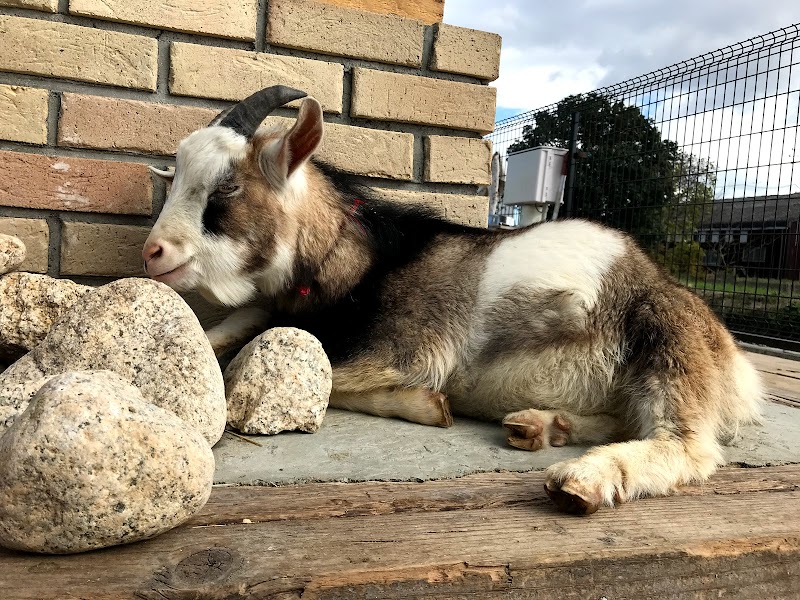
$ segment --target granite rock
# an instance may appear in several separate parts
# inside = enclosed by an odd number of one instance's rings
[[[19,238],[10,235],[0,234],[0,274],[5,274],[17,268],[24,261],[26,254],[26,248],[23,242]]]
[[[16,272],[0,277],[0,356],[15,359],[29,351],[47,335],[53,323],[78,301],[84,294],[95,288],[78,284],[66,279],[57,279],[44,275]]]
[[[164,284],[144,279],[122,279],[88,292],[54,324],[44,339],[39,344],[0,375],[0,410],[5,417],[0,422],[0,432],[11,424],[15,416],[25,409],[31,396],[31,386],[25,384],[70,371],[111,370],[139,389],[145,399],[174,413],[199,430],[212,446],[223,434],[226,416],[224,386],[220,368],[210,344],[196,317],[179,295]]]
[[[145,401],[138,390],[110,371],[64,373],[53,378],[37,392],[26,410],[0,439],[0,544],[9,548],[42,553],[74,553],[151,538],[185,521],[205,504],[211,492],[215,458],[202,435],[173,414]]]
[[[321,425],[328,405],[332,383],[331,366],[320,342],[308,332],[292,328],[273,328],[265,332],[246,345],[228,366],[224,375],[228,409],[228,424],[246,434],[273,434],[294,430],[316,432]]]
[[[38,377],[17,381],[5,379],[5,374],[8,370],[8,366],[0,376],[0,437],[7,427],[11,425],[19,414],[27,407],[29,400],[55,375]]]

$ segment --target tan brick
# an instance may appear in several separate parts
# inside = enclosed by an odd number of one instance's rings
[[[6,85],[0,85],[0,139],[42,145],[47,143],[48,91],[43,89]]]
[[[343,90],[343,65],[301,58],[174,42],[171,46],[170,92],[174,94],[228,100],[239,100],[265,87],[281,84],[304,90],[316,98],[327,112],[341,113]]]
[[[325,123],[323,143],[314,155],[342,171],[373,177],[409,180],[413,178],[413,146],[414,140],[412,134],[364,128],[331,123]],[[294,119],[281,117],[269,117],[264,124],[279,126],[288,129],[294,123]]]
[[[5,7],[24,8],[48,12],[57,12],[58,0],[0,0],[0,7]]]
[[[152,38],[49,21],[4,15],[0,15],[0,37],[3,47],[0,57],[0,70],[54,77],[155,91],[157,75],[157,40]]]
[[[327,54],[358,58],[380,62],[421,67],[424,31],[424,24],[420,21],[389,15],[338,7],[321,3],[316,0],[272,0],[269,4],[269,15],[267,36],[270,44],[314,51]]]
[[[71,222],[65,222],[62,227],[61,268],[61,275],[128,276],[144,276],[142,265],[141,251],[150,229],[149,227]]]
[[[398,15],[420,20],[428,24],[442,21],[445,0],[320,0],[328,4],[366,10],[379,13]]]
[[[191,33],[196,33],[245,40],[255,40],[257,0],[238,0],[231,2],[224,0],[203,0],[199,3],[195,0],[70,0],[69,9],[72,14],[78,14],[104,19]]]
[[[2,151],[0,155],[0,205],[17,207],[85,212],[150,215],[152,211],[152,181],[145,165],[59,156],[53,157],[25,153]]]
[[[501,38],[498,34],[444,24],[440,24],[437,28],[431,61],[431,70],[470,75],[484,80],[495,81],[499,75],[500,52],[501,48]]]
[[[431,192],[423,192],[400,190],[375,190],[386,199],[403,202],[418,203],[437,209],[444,218],[457,223],[477,227],[487,227],[488,221],[488,196],[450,194]]]
[[[66,146],[107,149],[168,155],[174,154],[179,141],[194,130],[207,125],[218,114],[218,110],[113,98],[64,93],[62,97],[58,134],[58,144]],[[114,123],[114,128],[98,127],[96,123]]]
[[[474,130],[483,133],[492,131],[494,122],[496,89],[485,86],[440,80],[417,76],[393,73],[355,67],[351,116],[358,117],[434,125],[456,129]]]
[[[325,124],[325,138],[322,146],[317,155],[323,160],[342,170],[367,176],[408,180],[413,179],[413,150],[414,138],[412,134],[379,130],[335,124]]]
[[[41,219],[15,218],[0,218],[0,234],[14,235],[23,241],[26,247],[26,257],[19,270],[46,274],[48,266],[49,228],[47,222]]]
[[[433,182],[476,184],[488,184],[491,179],[490,163],[491,159],[491,144],[490,140],[443,136],[426,136],[425,141],[425,180]]]

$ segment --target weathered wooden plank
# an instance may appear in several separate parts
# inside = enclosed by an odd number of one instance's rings
[[[768,392],[769,399],[782,404],[800,408],[800,362],[773,356],[755,353],[747,353],[748,357],[760,372]]]
[[[216,487],[206,506],[188,522],[187,526],[204,526],[240,523],[246,519],[257,522],[378,515],[484,509],[527,505],[544,509],[550,506],[550,501],[541,491],[541,472],[525,473],[482,473],[455,479],[417,483],[403,482],[337,483],[299,485],[280,487]],[[680,491],[680,495],[720,495],[764,491],[800,491],[797,466],[779,466],[759,469],[728,468],[720,470],[710,482],[685,486]]]
[[[800,380],[800,361],[791,360],[775,356],[751,352],[745,353],[750,361],[761,371],[772,372],[780,374]]]
[[[97,552],[65,557],[35,556],[0,551],[0,598],[163,598],[290,598],[441,597],[486,598],[615,597],[706,597],[789,598],[800,583],[800,466],[757,469],[726,469],[703,486],[690,486],[674,497],[643,500],[585,518],[560,515],[543,499],[543,473],[479,475],[457,480],[421,483],[320,484],[285,488],[215,488],[209,507],[189,523],[152,541]]]
[[[424,580],[398,582],[391,586],[374,583],[347,587],[347,598],[410,598],[429,600],[441,597],[489,600],[513,599],[550,600],[554,598],[573,600],[612,598],[616,600],[720,598],[776,599],[798,597],[797,583],[800,579],[800,555],[797,551],[779,552],[764,550],[730,556],[697,557],[686,553],[645,554],[641,556],[582,560],[552,565],[508,565],[501,578],[480,580],[480,569],[466,566],[431,576],[436,579],[435,591],[431,594],[432,583]],[[319,589],[308,586],[302,598],[342,598],[341,588]]]
[[[428,24],[442,22],[445,0],[320,0],[326,3],[348,8],[352,8],[385,14],[391,14],[420,20]]]

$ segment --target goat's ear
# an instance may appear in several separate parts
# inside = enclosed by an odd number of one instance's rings
[[[168,169],[162,170],[148,165],[150,172],[165,181],[170,182],[174,179],[175,173],[174,169]]]
[[[286,136],[289,152],[288,171],[287,175],[291,175],[293,171],[309,158],[321,143],[323,136],[323,112],[320,104],[315,98],[306,98],[302,103],[296,123]]]
[[[323,137],[323,118],[322,109],[318,101],[309,97],[304,100],[300,108],[297,120],[292,128],[282,137],[267,143],[261,151],[260,162],[262,172],[275,185],[280,185],[300,166],[307,161],[320,144]]]

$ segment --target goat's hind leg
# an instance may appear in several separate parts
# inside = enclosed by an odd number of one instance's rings
[[[398,418],[420,424],[443,427],[448,427],[452,425],[453,421],[448,401],[444,394],[421,388],[400,388],[394,389],[384,388],[361,392],[332,392],[329,406],[384,417]]]
[[[705,386],[695,387],[700,379],[695,376],[692,386],[687,379],[652,376],[648,384],[643,385],[632,399],[631,410],[644,429],[644,439],[611,444],[594,448],[579,458],[555,464],[548,469],[545,490],[560,509],[574,514],[591,514],[603,505],[608,506],[645,496],[669,495],[678,485],[707,478],[721,462],[721,448],[716,438],[713,397]]]
[[[580,444],[602,444],[623,439],[623,427],[621,421],[615,417],[607,414],[587,415],[578,415],[563,411],[528,409],[506,415],[501,424],[508,430],[507,442],[513,447],[534,451],[550,447]]]
[[[426,425],[448,427],[453,424],[451,409],[445,394],[424,388],[403,386],[404,377],[399,371],[389,368],[377,368],[364,361],[358,363],[333,369],[333,389],[330,399],[330,406],[377,416],[397,418]]]

